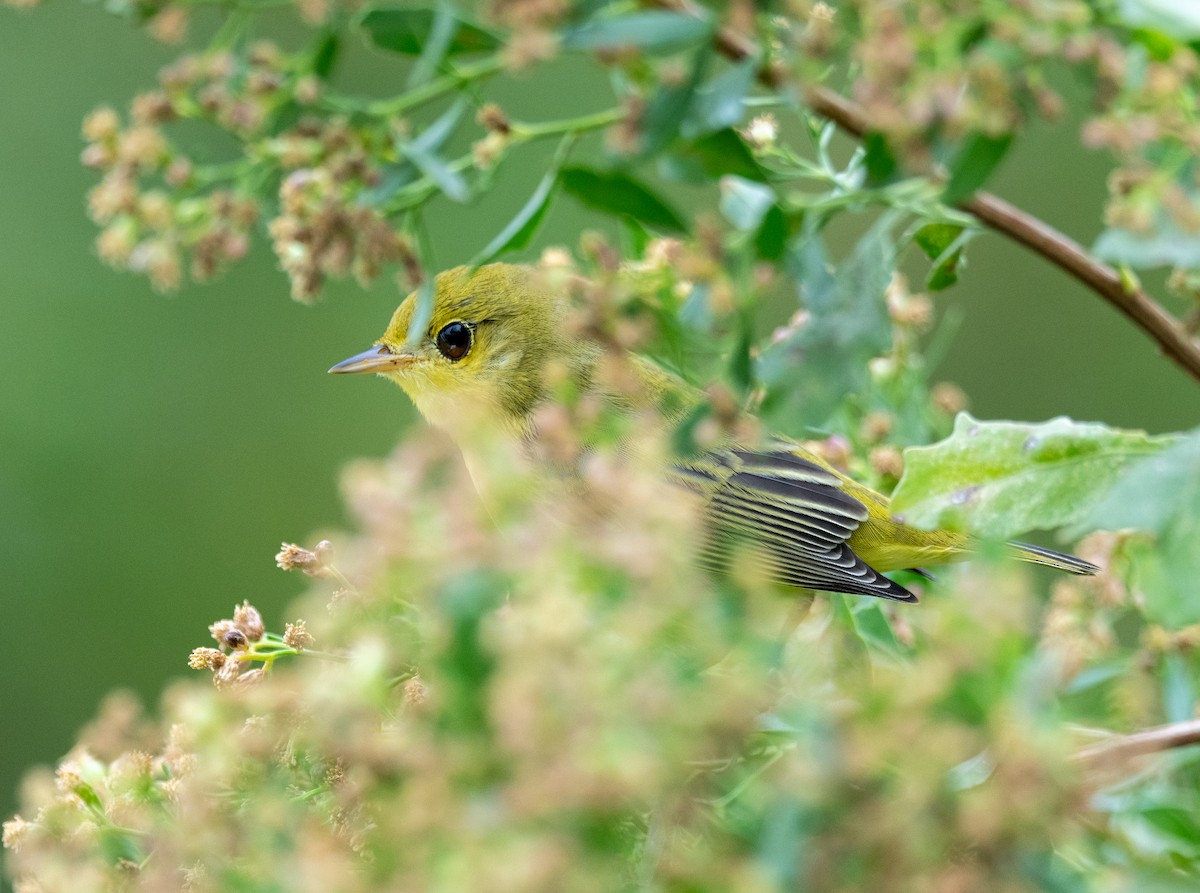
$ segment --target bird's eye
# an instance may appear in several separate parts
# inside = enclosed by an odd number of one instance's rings
[[[443,356],[452,361],[457,361],[463,358],[469,351],[472,345],[473,336],[472,329],[467,324],[460,322],[453,322],[442,328],[436,336],[436,345]]]

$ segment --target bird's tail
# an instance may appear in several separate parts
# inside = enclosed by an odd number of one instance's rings
[[[1010,551],[1017,559],[1031,563],[1048,567],[1078,575],[1093,575],[1099,572],[1100,568],[1096,565],[1075,556],[1038,546],[1017,542],[1009,542]]]

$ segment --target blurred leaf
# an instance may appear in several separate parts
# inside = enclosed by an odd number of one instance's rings
[[[1013,134],[994,136],[977,133],[968,137],[952,165],[950,176],[942,195],[942,201],[949,206],[968,198],[984,184],[1006,154],[1013,141]]]
[[[432,317],[433,311],[434,283],[433,277],[427,274],[417,290],[414,311],[408,327],[406,342],[410,346],[418,343],[425,337],[427,328]]]
[[[1126,25],[1154,30],[1170,36],[1177,41],[1184,42],[1200,38],[1200,6],[1193,0],[1117,0],[1117,15]]]
[[[789,227],[786,215],[776,202],[769,208],[763,218],[762,223],[755,237],[755,251],[758,258],[763,260],[776,261],[780,260],[784,255],[789,234]]]
[[[855,629],[861,639],[869,646],[893,658],[903,658],[907,651],[899,642],[885,613],[883,603],[875,599],[866,599],[844,596]]]
[[[526,247],[544,218],[558,177],[558,164],[545,174],[533,193],[524,205],[497,236],[471,261],[471,265],[480,265],[488,263],[502,255]]]
[[[711,55],[710,45],[706,43],[696,55],[689,77],[681,83],[661,86],[651,98],[644,113],[639,150],[639,156],[643,158],[653,156],[676,140],[680,134],[681,127],[692,105],[695,93]]]
[[[1078,530],[1131,528],[1154,534],[1156,541],[1130,542],[1125,551],[1130,563],[1135,583],[1144,594],[1147,616],[1170,627],[1177,627],[1200,621],[1200,599],[1195,596],[1196,580],[1200,579],[1200,550],[1195,546],[1200,540],[1200,428],[1153,455],[1142,459],[1130,468],[1080,522]]]
[[[776,193],[769,187],[734,176],[728,176],[721,179],[719,208],[722,215],[737,229],[743,232],[747,232],[758,229],[769,209],[776,205]]]
[[[1140,269],[1159,267],[1181,267],[1187,269],[1200,269],[1200,240],[1193,234],[1182,230],[1164,214],[1159,216],[1152,231],[1144,234],[1118,228],[1111,228],[1103,232],[1092,249],[1097,256],[1114,264],[1121,264]]]
[[[378,207],[385,204],[402,188],[410,183],[415,179],[417,171],[413,163],[405,162],[388,164],[383,166],[377,183],[359,193],[357,200],[360,204],[370,207]]]
[[[359,21],[359,25],[365,30],[372,43],[383,49],[407,55],[418,56],[422,54],[435,24],[436,14],[434,10],[426,8],[385,8],[368,10]],[[501,45],[499,39],[491,33],[461,18],[455,18],[457,27],[445,48],[445,55],[496,51]]]
[[[672,53],[710,40],[715,26],[708,17],[667,11],[644,11],[603,19],[592,19],[565,31],[561,45],[570,50],[609,50],[632,47],[652,53]]]
[[[1008,422],[981,422],[961,412],[948,439],[932,446],[911,448],[905,451],[905,471],[892,499],[892,511],[918,527],[964,529],[985,537],[1004,539],[1025,531],[1072,525],[1090,516],[1131,462],[1162,449],[1171,439],[1059,418],[1040,424]]]
[[[877,131],[868,131],[863,138],[864,157],[863,162],[867,174],[865,184],[869,189],[887,185],[895,181],[899,168],[893,153],[887,143],[886,136]]]
[[[419,57],[412,67],[406,80],[406,88],[411,89],[429,81],[450,50],[451,43],[461,24],[460,20],[455,17],[453,8],[447,0],[441,0],[434,11],[434,17],[423,43]]]
[[[616,171],[600,172],[586,168],[575,167],[562,170],[561,178],[564,188],[586,205],[594,209],[619,216],[628,215],[654,228],[672,232],[685,232],[687,227],[677,213],[658,196],[644,185],[626,174]]]
[[[1164,655],[1163,692],[1164,715],[1169,722],[1181,722],[1194,717],[1196,703],[1195,692],[1186,663],[1180,655],[1169,653]]]
[[[891,347],[891,323],[882,297],[894,270],[893,243],[886,223],[879,223],[860,240],[850,258],[833,274],[819,236],[810,230],[800,234],[787,255],[788,270],[799,288],[802,307],[810,314],[806,322],[784,338],[766,347],[758,359],[758,373],[767,390],[762,409],[784,431],[824,424],[847,395],[865,391],[868,383],[867,362]]]
[[[312,58],[311,66],[313,74],[322,79],[327,79],[331,73],[340,51],[340,39],[337,31],[329,30],[323,35],[318,44]]]
[[[926,278],[926,287],[933,291],[943,290],[958,281],[958,266],[962,257],[962,249],[970,234],[964,235],[964,228],[956,224],[940,223],[930,223],[918,230],[912,239],[934,264]]]
[[[674,150],[674,154],[695,164],[709,178],[732,175],[760,182],[766,182],[766,174],[736,131],[729,128],[677,145]]]
[[[469,189],[463,176],[451,168],[436,152],[451,135],[459,120],[466,104],[460,99],[414,139],[410,141],[397,141],[397,149],[423,174],[431,179],[443,194],[454,201],[461,203],[469,199]]]
[[[681,129],[685,137],[693,138],[699,135],[732,127],[740,123],[745,113],[744,100],[755,82],[759,63],[758,58],[750,57],[732,66],[698,90],[688,116]]]

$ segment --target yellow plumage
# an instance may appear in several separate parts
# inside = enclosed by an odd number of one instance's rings
[[[850,478],[795,442],[774,438],[765,443],[725,447],[673,465],[667,476],[698,493],[705,503],[711,533],[700,558],[719,571],[747,560],[767,577],[797,588],[872,595],[913,602],[916,597],[882,572],[942,564],[963,557],[972,545],[965,535],[945,530],[922,531],[892,517],[887,498]],[[596,389],[591,372],[602,352],[598,344],[568,333],[566,300],[538,286],[526,268],[495,263],[475,270],[460,267],[437,276],[430,322],[409,341],[409,331],[418,300],[414,294],[402,301],[384,334],[373,348],[335,366],[330,372],[376,372],[390,377],[404,389],[426,419],[454,436],[471,467],[473,445],[483,430],[509,438],[517,446],[534,435],[532,414],[545,399],[545,373],[551,363],[586,389]],[[603,395],[623,405],[661,408],[665,424],[673,423],[702,399],[698,392],[648,361],[635,359],[640,395]],[[1075,573],[1094,573],[1098,568],[1075,557],[1029,545],[1011,544],[1016,558]]]

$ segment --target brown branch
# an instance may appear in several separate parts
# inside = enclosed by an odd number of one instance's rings
[[[1139,732],[1112,738],[1078,751],[1072,758],[1074,762],[1090,769],[1112,766],[1135,757],[1191,745],[1200,744],[1200,719],[1194,719],[1153,728]]]
[[[1174,316],[1142,289],[1124,280],[1116,269],[1093,256],[1077,242],[1040,219],[989,193],[979,191],[958,206],[987,226],[1031,250],[1072,276],[1121,312],[1155,341],[1163,354],[1200,382],[1200,344]],[[871,129],[864,108],[823,86],[812,86],[804,90],[805,102],[813,112],[831,121],[848,134],[861,138]],[[736,62],[756,55],[757,47],[743,35],[723,26],[716,34],[715,45],[719,52]],[[701,14],[690,0],[651,0],[652,5],[689,14]],[[759,73],[759,80],[768,87],[778,88],[783,80],[782,72],[776,67],[764,67]]]

